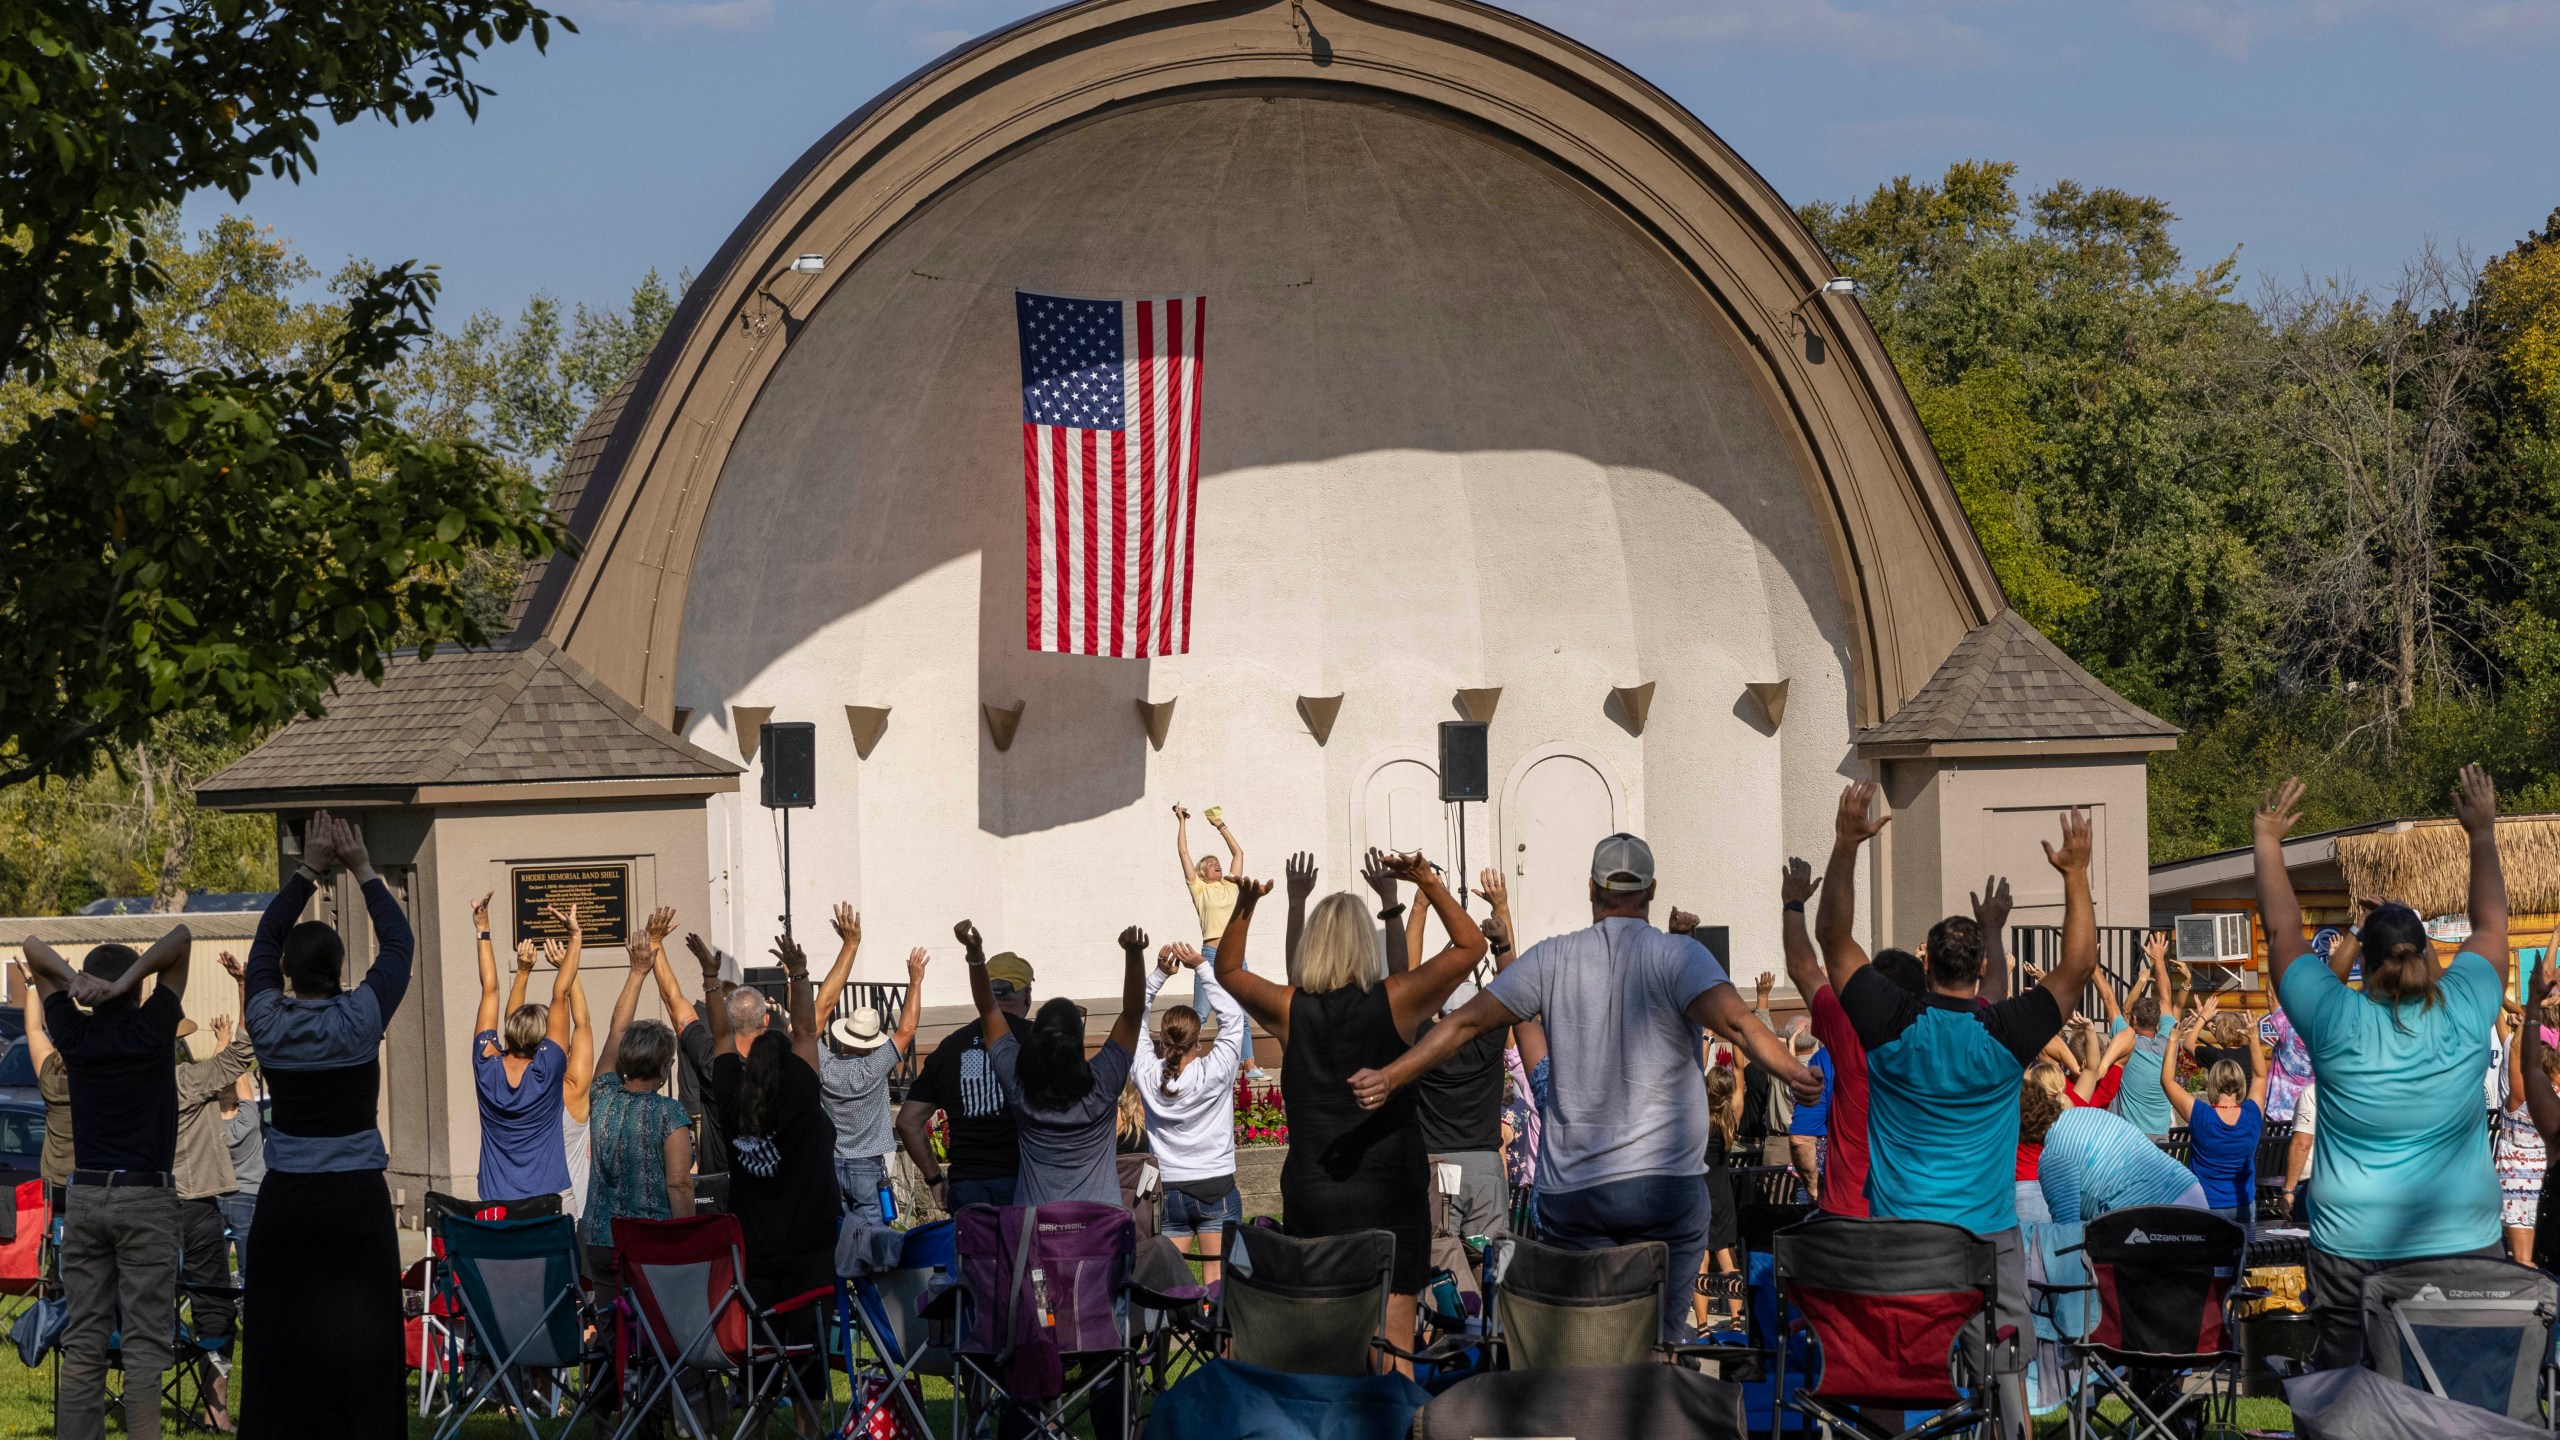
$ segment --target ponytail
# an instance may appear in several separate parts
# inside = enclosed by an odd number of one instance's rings
[[[1154,1043],[1157,1055],[1165,1067],[1159,1090],[1164,1097],[1173,1097],[1174,1088],[1200,1032],[1200,1017],[1190,1006],[1176,1006],[1167,1012],[1160,1031]]]
[[[753,1041],[744,1062],[737,1104],[738,1131],[742,1137],[767,1138],[776,1126],[778,1105],[782,1090],[782,1065],[790,1050],[790,1041],[779,1031],[767,1030]]]

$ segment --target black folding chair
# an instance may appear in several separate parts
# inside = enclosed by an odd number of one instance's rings
[[[1661,1241],[1589,1250],[1566,1250],[1527,1239],[1507,1238],[1493,1245],[1488,1342],[1508,1370],[1549,1369],[1639,1364],[1666,1358],[1742,1359],[1753,1352],[1739,1346],[1686,1342],[1667,1344],[1660,1340],[1660,1322],[1668,1283],[1669,1251]]]
[[[1445,1364],[1463,1347],[1455,1342],[1420,1352],[1408,1351],[1381,1337],[1395,1262],[1395,1237],[1386,1230],[1366,1230],[1325,1237],[1294,1237],[1271,1228],[1248,1228],[1229,1222],[1221,1235],[1224,1263],[1218,1297],[1210,1312],[1210,1351],[1244,1363],[1296,1374],[1355,1376],[1375,1373],[1382,1353],[1420,1364]]]
[[[2199,1428],[2228,1430],[2236,1425],[2241,1369],[2235,1302],[2265,1293],[2237,1286],[2246,1250],[2246,1231],[2212,1212],[2182,1207],[2148,1206],[2108,1211],[2087,1224],[2080,1247],[2093,1283],[2077,1286],[2036,1286],[2046,1294],[2095,1292],[2099,1318],[2089,1337],[2074,1346],[2079,1378],[2073,1398],[2070,1433],[2075,1437],[2102,1435],[2128,1440],[2183,1440]],[[2108,1394],[2119,1399],[2129,1412],[2121,1423],[2104,1421],[2096,1407]]]
[[[2553,1338],[2555,1310],[2560,1310],[2560,1283],[2539,1270],[2488,1258],[2452,1257],[2410,1263],[2368,1278],[2361,1291],[2365,1342],[2370,1366],[2385,1377],[2510,1418],[2550,1428],[2560,1413],[2554,1406]]]

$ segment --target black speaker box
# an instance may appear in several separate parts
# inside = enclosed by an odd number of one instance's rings
[[[1489,797],[1488,774],[1488,724],[1480,721],[1445,721],[1439,725],[1439,760],[1440,798],[1444,801],[1485,801]]]
[[[760,728],[759,755],[762,765],[762,804],[768,808],[812,808],[815,803],[815,725],[811,722],[766,722]]]

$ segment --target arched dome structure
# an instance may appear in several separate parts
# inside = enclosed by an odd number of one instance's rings
[[[1447,863],[1501,859],[1536,931],[1570,920],[1592,830],[1643,828],[1663,856],[1665,898],[1734,896],[1728,943],[1775,954],[1767,881],[1784,853],[1820,854],[1839,777],[1867,771],[1857,734],[1897,716],[2005,606],[1877,337],[1783,200],[1695,118],[1619,65],[1542,27],[1468,0],[1083,0],[962,47],[849,116],[776,183],[696,281],[647,366],[583,441],[560,497],[585,548],[527,581],[519,621],[660,724],[751,765],[759,719],[817,720],[821,804],[799,820],[801,899],[851,897],[896,945],[943,934],[964,909],[1001,943],[1062,963],[1043,983],[1087,996],[1117,988],[1108,936],[1133,918],[1184,939],[1167,803],[1225,804],[1260,875],[1308,847],[1335,889],[1368,843],[1423,843]],[[1192,649],[1154,662],[1032,654],[1025,646],[1017,288],[1064,294],[1209,296]],[[782,901],[772,817],[734,794],[710,799],[713,922],[741,949]],[[1492,712],[1491,800],[1450,824],[1432,792],[1432,732],[1466,703]],[[1953,730],[1901,739],[1909,799],[1926,802]],[[1895,863],[1916,913],[1942,903],[1935,853]],[[1159,743],[1136,714],[1139,701],[1176,706]]]

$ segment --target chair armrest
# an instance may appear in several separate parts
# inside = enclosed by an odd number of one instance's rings
[[[2087,1292],[2094,1292],[2098,1287],[2089,1284],[2077,1285],[2056,1285],[2030,1281],[2030,1289],[2050,1294],[2063,1294]]]
[[[1196,1285],[1181,1287],[1168,1291],[1159,1291],[1132,1283],[1124,1287],[1125,1296],[1134,1303],[1144,1308],[1161,1311],[1196,1310],[1206,1301],[1209,1292],[1206,1287]]]
[[[758,1312],[762,1316],[770,1317],[786,1314],[805,1307],[818,1300],[833,1297],[837,1288],[831,1284],[789,1298]]]

